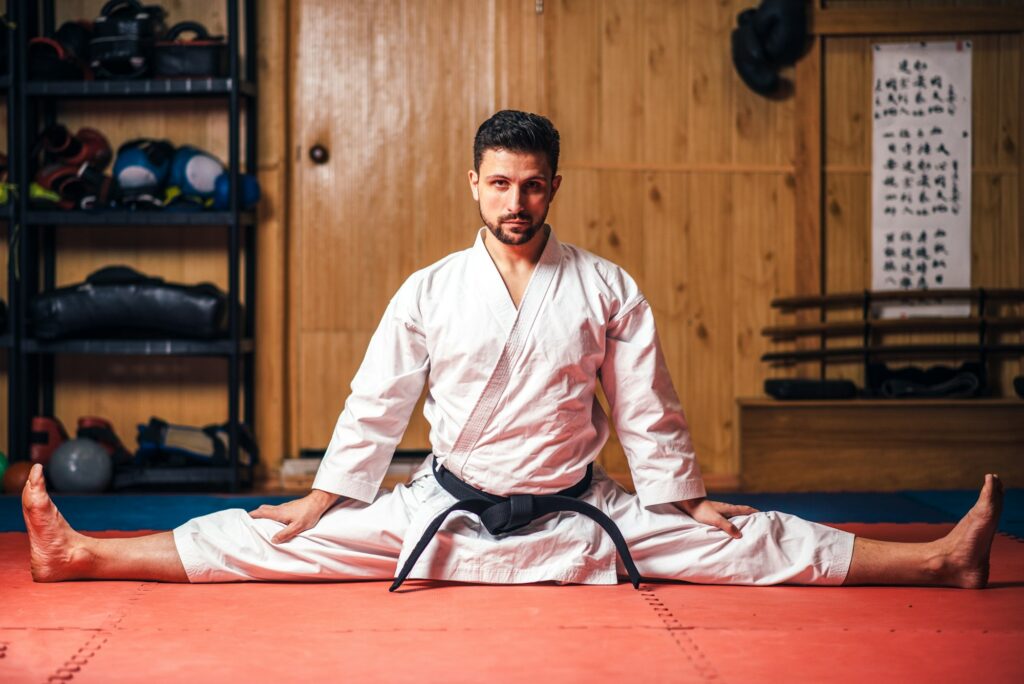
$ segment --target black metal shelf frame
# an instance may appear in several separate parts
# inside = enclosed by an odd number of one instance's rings
[[[28,95],[34,97],[77,98],[131,98],[143,96],[152,97],[221,97],[230,96],[236,89],[242,97],[255,98],[256,92],[255,84],[249,80],[238,82],[231,78],[183,78],[181,79],[157,79],[90,81],[31,81],[26,83],[25,88]]]
[[[234,491],[252,483],[253,467],[239,466],[240,423],[252,429],[255,416],[255,339],[257,224],[255,212],[241,209],[240,173],[257,173],[257,17],[255,0],[226,0],[229,73],[226,78],[150,79],[129,81],[29,82],[24,56],[30,36],[53,32],[56,23],[55,0],[7,0],[8,15],[17,27],[10,45],[11,85],[8,91],[8,148],[11,153],[12,178],[26,189],[29,184],[29,154],[40,127],[56,123],[59,104],[66,100],[117,98],[223,98],[228,108],[228,172],[231,179],[227,210],[186,212],[158,211],[36,211],[29,206],[27,192],[18,193],[9,232],[13,268],[9,280],[12,358],[9,408],[10,454],[28,454],[31,418],[35,415],[54,415],[54,358],[56,354],[213,356],[226,358],[228,369],[228,468],[196,468],[193,481],[222,484]],[[55,288],[57,255],[55,235],[58,228],[69,229],[79,226],[224,226],[228,264],[228,338],[221,340],[66,340],[47,342],[33,339],[26,315],[28,302],[35,294]],[[244,37],[240,30],[240,11],[245,15]],[[169,474],[150,477],[154,483]]]
[[[22,339],[22,347],[25,353],[38,354],[134,355],[145,356],[231,356],[235,347],[234,340],[149,339],[71,339],[48,341],[33,339]],[[245,355],[254,353],[254,341],[250,338],[245,338],[238,343],[238,353]]]
[[[23,224],[28,227],[39,226],[194,226],[201,227],[222,226],[231,227],[236,220],[242,225],[253,225],[256,221],[256,214],[251,211],[243,211],[237,215],[230,211],[177,211],[163,210],[143,211],[121,210],[75,210],[67,211],[53,210],[47,211],[29,210],[24,217]]]
[[[20,449],[22,407],[14,400],[18,395],[22,382],[19,374],[21,365],[18,352],[17,323],[20,312],[17,281],[18,247],[20,232],[17,221],[19,205],[17,198],[23,193],[11,193],[3,210],[8,252],[7,275],[5,299],[8,310],[7,330],[0,339],[3,347],[8,350],[7,377],[8,404],[7,411],[7,453],[12,459],[25,452]],[[8,21],[0,25],[0,30],[8,32],[6,59],[9,71],[0,78],[0,83],[6,103],[7,129],[8,179],[16,183],[22,176],[17,175],[20,159],[17,141],[20,113],[17,108],[17,70],[14,66],[23,60],[16,58],[20,47],[19,36],[22,32],[14,28],[20,25],[22,3],[18,0],[8,0],[3,4]]]

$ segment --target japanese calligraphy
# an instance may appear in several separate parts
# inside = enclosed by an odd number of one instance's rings
[[[872,182],[873,229],[873,288],[877,290],[921,290],[970,286],[970,205],[971,131],[970,105],[971,43],[964,42],[875,45],[872,96],[873,140]],[[949,307],[932,307],[927,313],[896,307],[882,315],[967,315],[958,304],[955,312]]]

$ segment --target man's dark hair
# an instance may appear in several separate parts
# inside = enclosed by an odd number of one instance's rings
[[[478,173],[484,152],[489,149],[501,149],[516,152],[546,153],[552,172],[552,177],[556,176],[559,153],[559,134],[549,119],[543,116],[515,110],[502,110],[493,115],[479,127],[474,140],[474,168]]]

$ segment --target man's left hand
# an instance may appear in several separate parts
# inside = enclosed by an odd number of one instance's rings
[[[673,505],[687,513],[698,522],[721,529],[737,540],[742,537],[742,532],[727,518],[739,515],[746,515],[759,512],[752,507],[708,500],[707,498],[703,497],[676,502]]]

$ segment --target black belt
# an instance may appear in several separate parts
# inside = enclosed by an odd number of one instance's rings
[[[583,514],[598,523],[612,539],[634,588],[639,588],[641,577],[633,561],[626,542],[614,521],[597,508],[576,498],[587,491],[591,483],[593,467],[589,465],[585,476],[581,481],[569,488],[550,495],[514,495],[502,497],[479,490],[462,481],[444,467],[438,468],[436,459],[432,459],[432,471],[439,484],[458,501],[435,518],[426,529],[388,591],[397,590],[408,576],[419,557],[450,514],[456,511],[468,511],[476,514],[489,532],[493,535],[504,534],[523,527],[540,517],[551,513],[569,511]]]

